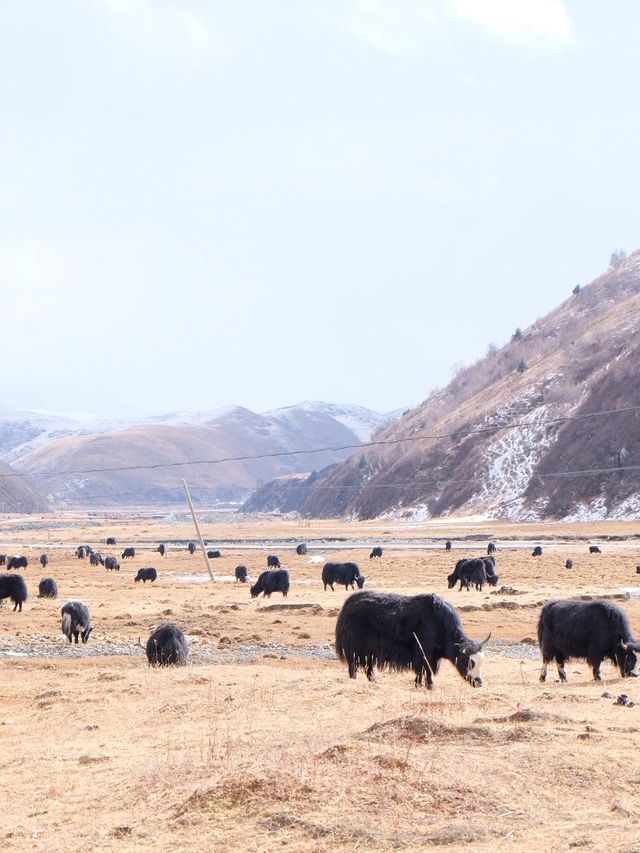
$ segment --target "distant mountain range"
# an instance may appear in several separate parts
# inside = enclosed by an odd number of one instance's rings
[[[268,484],[251,497],[250,509],[294,510],[312,517],[352,517],[364,519],[383,516],[421,520],[454,514],[519,519],[639,519],[640,503],[640,252],[636,252],[587,286],[574,288],[557,308],[525,329],[515,329],[511,340],[502,348],[490,347],[487,356],[459,371],[451,383],[381,430],[375,438],[390,445],[357,449],[349,459],[311,476]],[[629,410],[590,418],[592,413]]]
[[[283,475],[317,469],[347,458],[351,451],[394,417],[396,413],[380,414],[356,405],[340,405],[318,402],[307,402],[259,414],[237,405],[204,412],[175,412],[137,419],[79,421],[55,415],[0,407],[0,461],[29,476],[22,483],[30,492],[33,505],[96,505],[170,503],[182,500],[182,479],[186,478],[195,497],[208,502],[241,500],[264,481]],[[188,464],[193,462],[259,455],[267,458],[223,462],[219,464]],[[313,453],[301,452],[325,447],[346,448]],[[16,502],[27,505],[24,492]],[[19,481],[7,477],[7,484]]]

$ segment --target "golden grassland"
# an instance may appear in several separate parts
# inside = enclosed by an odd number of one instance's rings
[[[520,642],[534,637],[540,601],[577,594],[613,594],[637,584],[640,540],[601,541],[602,555],[589,555],[585,540],[565,541],[554,537],[634,536],[636,525],[501,525],[491,522],[414,525],[267,520],[203,525],[206,540],[288,540],[268,552],[278,553],[293,580],[289,597],[251,600],[247,585],[188,581],[205,573],[202,557],[172,548],[165,559],[149,550],[160,541],[194,538],[191,526],[150,519],[90,519],[78,514],[66,527],[17,530],[11,518],[0,522],[1,551],[28,554],[30,598],[20,614],[7,602],[0,608],[1,780],[5,796],[0,822],[0,848],[11,850],[274,850],[318,851],[444,848],[454,850],[638,850],[640,821],[640,683],[620,679],[610,663],[603,664],[603,683],[595,684],[584,661],[568,664],[569,683],[560,684],[552,666],[546,684],[539,683],[535,647]],[[415,689],[411,673],[379,673],[375,682],[348,679],[345,666],[329,658],[337,611],[349,593],[321,589],[319,558],[359,561],[373,588],[407,593],[434,590],[459,607],[467,635],[480,640],[492,631],[481,689],[464,684],[448,661],[443,662],[433,692]],[[497,540],[500,582],[523,595],[448,591],[445,578],[457,558],[481,553],[481,548],[455,539],[476,533]],[[166,619],[177,622],[189,637],[192,663],[183,669],[150,670],[136,641]],[[60,632],[59,606],[74,597],[90,605],[95,627],[88,648],[70,648]],[[78,543],[101,544],[109,534],[118,537],[118,549],[100,546],[103,554],[119,552],[126,544],[143,548],[115,574],[72,556]],[[294,542],[331,536],[379,541],[386,548],[382,560],[368,560],[369,548],[313,549],[303,558],[293,552]],[[254,579],[266,566],[266,549],[244,550],[221,546],[223,558],[211,562],[217,577],[231,577],[237,563],[246,563]],[[407,548],[393,539],[454,538],[454,551]],[[37,583],[44,574],[57,578],[59,600],[38,600]],[[160,579],[153,585],[132,582],[138,567],[156,565]],[[543,543],[543,557],[531,558],[531,547],[517,550],[507,536]],[[621,603],[640,635],[640,598]],[[42,542],[52,561],[45,571],[36,563]],[[636,706],[613,704],[624,691]],[[574,558],[573,571],[563,568],[567,557]],[[10,650],[29,655],[7,658]]]

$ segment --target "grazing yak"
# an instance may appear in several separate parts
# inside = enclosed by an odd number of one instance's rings
[[[261,573],[255,585],[250,588],[250,593],[252,598],[257,597],[260,593],[269,598],[273,592],[281,592],[285,598],[288,593],[290,585],[290,580],[288,571],[283,569],[274,571],[266,571]]]
[[[344,584],[346,591],[350,586],[353,590],[356,584],[361,590],[365,581],[365,577],[361,575],[360,569],[357,563],[350,562],[344,563],[334,563],[330,562],[325,564],[322,570],[322,581],[324,585],[324,591],[329,585],[334,592],[333,583]]]
[[[473,584],[477,590],[481,591],[484,584],[488,582],[488,578],[486,570],[486,566],[484,558],[476,558],[474,559],[462,559],[458,561],[452,573],[447,578],[448,584],[448,588],[452,589],[459,580],[460,583],[459,592],[464,588],[468,591]],[[495,581],[497,584],[497,577],[494,573]]]
[[[165,544],[161,543],[156,549],[158,553],[162,556],[166,556],[167,550]]]
[[[594,545],[590,545],[589,548],[589,553],[592,554],[600,554],[601,550],[598,546]]]
[[[85,559],[87,554],[87,552],[85,546],[80,546],[76,549],[75,556],[79,559]]]
[[[110,546],[114,546],[118,543],[116,543],[116,538],[114,537],[107,537],[106,541],[106,545]]]
[[[533,557],[537,557],[542,556],[542,547],[538,545],[539,546],[535,546],[533,551],[532,554]]]
[[[210,559],[217,559],[222,557],[221,552],[218,550],[208,550],[207,553],[207,557]]]
[[[104,567],[105,561],[101,554],[94,552],[89,555],[90,565],[94,566],[103,565]]]
[[[49,562],[49,558],[47,554],[42,554],[39,559],[40,563],[43,568],[47,566]]]
[[[116,558],[110,556],[105,558],[104,565],[107,570],[113,570],[120,571],[120,565]]]
[[[352,594],[345,602],[338,617],[335,634],[335,646],[338,657],[348,665],[349,676],[355,679],[358,668],[363,667],[369,680],[373,680],[375,666],[401,671],[414,670],[416,687],[426,676],[427,687],[431,688],[442,657],[452,662],[462,677],[475,687],[482,686],[481,674],[484,657],[482,648],[490,636],[480,644],[466,637],[458,612],[452,606],[435,594],[407,596],[363,590]]]
[[[568,558],[566,561],[565,566],[565,568],[570,569],[572,569],[574,564],[572,559]]]
[[[69,601],[61,608],[62,618],[62,632],[67,638],[70,644],[74,638],[77,645],[78,643],[78,637],[81,636],[83,645],[87,643],[89,636],[93,629],[89,610],[85,605],[78,601]]]
[[[246,565],[238,565],[235,569],[235,580],[243,583],[246,583],[248,578],[248,571]]]
[[[14,569],[22,568],[26,569],[28,565],[28,561],[26,556],[13,556],[8,559],[7,563],[7,567],[9,570]]]
[[[305,543],[301,543],[297,545],[296,550],[297,555],[298,555],[302,556],[307,554],[307,547]]]
[[[487,547],[487,555],[494,555],[496,552],[496,545],[492,542],[490,542]]]
[[[157,572],[155,568],[149,567],[139,569],[137,574],[134,580],[135,582],[142,581],[144,584],[148,580],[153,583],[157,578]]]
[[[169,666],[181,666],[186,665],[188,657],[188,647],[186,637],[179,627],[173,623],[166,623],[158,627],[150,636],[146,645],[146,655],[150,666],[158,667]]]
[[[193,542],[189,542],[187,546],[187,548],[188,552],[192,555],[195,553],[196,549],[196,544]]]
[[[274,568],[281,569],[281,564],[277,555],[267,555],[267,568]]]
[[[447,540],[445,543],[445,550],[447,551],[451,551],[452,545],[452,544],[451,540]]]
[[[22,604],[27,600],[28,594],[27,586],[22,576],[18,575],[0,574],[0,600],[8,598],[14,603],[13,611],[22,611]]]
[[[39,583],[39,593],[38,597],[43,598],[57,598],[58,591],[56,581],[52,578],[43,578]]]
[[[123,551],[121,556],[122,560],[127,559],[135,558],[135,547],[126,547]]]
[[[378,546],[374,546],[370,554],[370,559],[375,558],[381,558],[383,553],[382,548]]]
[[[0,554],[0,565],[4,566],[6,561],[7,555],[3,554]]]
[[[544,605],[540,614],[537,631],[543,663],[539,681],[545,682],[549,662],[555,659],[561,681],[567,681],[565,662],[571,658],[583,658],[592,667],[594,680],[601,681],[600,667],[603,660],[609,658],[613,664],[618,666],[622,677],[637,676],[640,659],[640,644],[633,637],[626,614],[612,603],[596,600],[586,602],[568,599],[552,601]]]

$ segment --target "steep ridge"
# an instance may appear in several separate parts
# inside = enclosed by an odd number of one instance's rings
[[[376,440],[394,443],[364,448],[326,474],[317,488],[301,489],[298,510],[316,517],[349,516],[369,518],[387,514],[417,518],[451,514],[480,514],[522,519],[576,517],[635,517],[640,507],[640,473],[630,468],[640,464],[640,416],[638,412],[551,423],[554,419],[640,405],[639,344],[640,312],[640,252],[636,252],[621,264],[565,300],[560,306],[475,364],[461,370],[447,387],[433,393],[426,401],[374,435]],[[611,474],[565,477],[555,475],[578,470],[616,468]],[[501,429],[515,423],[523,424],[516,429]]]
[[[182,499],[182,478],[187,479],[195,497],[203,501],[236,501],[246,496],[261,482],[279,476],[333,464],[348,457],[352,449],[285,455],[290,452],[325,447],[358,446],[362,441],[361,436],[332,414],[331,405],[316,403],[260,415],[237,405],[212,412],[194,415],[179,413],[148,419],[144,423],[108,429],[108,424],[100,424],[100,431],[92,432],[87,427],[44,441],[42,434],[13,451],[13,463],[20,471],[44,474],[39,480],[55,500],[72,505],[100,505],[118,503],[170,503]],[[192,462],[262,454],[267,458],[223,462],[216,464],[188,464]],[[361,409],[360,417],[370,421],[384,422],[384,416]],[[364,424],[364,435],[369,436],[371,428]]]

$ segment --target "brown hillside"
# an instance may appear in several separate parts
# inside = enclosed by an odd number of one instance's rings
[[[640,476],[632,471],[600,476],[540,479],[540,475],[640,463],[638,415],[619,415],[548,425],[548,420],[640,404],[637,333],[640,325],[640,253],[636,252],[615,270],[609,271],[523,331],[523,336],[461,371],[449,385],[375,436],[377,440],[396,442],[389,446],[364,448],[333,470],[317,490],[313,490],[299,508],[308,515],[327,517],[349,514],[368,519],[388,512],[425,517],[453,513],[482,513],[513,518],[559,517],[579,513],[600,517],[635,512]],[[515,430],[490,430],[520,421],[527,425]]]

